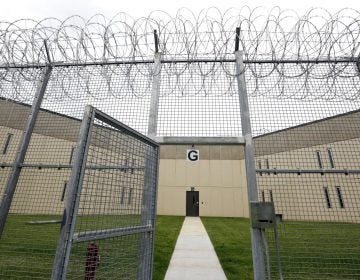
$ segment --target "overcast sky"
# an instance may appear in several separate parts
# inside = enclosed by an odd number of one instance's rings
[[[247,0],[243,1],[237,0],[183,0],[179,1],[167,0],[69,0],[1,0],[0,13],[0,21],[11,21],[22,18],[42,19],[48,17],[55,17],[62,19],[75,14],[88,18],[97,13],[101,13],[110,18],[119,12],[126,12],[136,18],[143,16],[147,16],[151,11],[160,10],[173,14],[181,7],[186,7],[197,13],[202,9],[214,6],[224,10],[233,7],[240,7],[246,5],[253,7],[262,6],[269,8],[275,6],[279,6],[284,9],[294,9],[300,14],[312,7],[323,7],[332,12],[336,11],[342,8],[354,8],[360,10],[360,0],[343,0],[339,1],[331,0],[300,0],[296,1],[292,0]]]

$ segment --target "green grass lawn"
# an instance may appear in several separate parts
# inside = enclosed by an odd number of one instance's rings
[[[281,263],[284,279],[360,279],[360,224],[341,223],[288,221],[278,226],[280,247]],[[228,279],[252,279],[252,264],[250,246],[250,238],[249,223],[248,219],[238,218],[215,218],[207,217],[202,219],[205,226]],[[276,261],[274,235],[272,230],[268,230],[266,234],[269,246],[270,264],[272,279],[279,279],[278,271]]]
[[[29,224],[28,221],[51,220],[59,220],[60,216],[28,215],[9,215],[3,237],[0,240],[0,279],[49,279],[51,275],[52,265],[58,237],[60,224]],[[96,241],[100,249],[101,262],[97,270],[97,279],[113,279],[126,278],[130,275],[135,275],[138,267],[137,259],[139,250],[137,245],[141,237],[140,235],[128,235],[121,238],[114,238]],[[163,279],[167,268],[183,221],[183,217],[157,216],[154,262],[153,279]],[[86,255],[86,250],[87,242],[74,244],[73,246],[68,268],[69,279],[83,279],[84,275],[84,255]],[[90,219],[87,217],[78,219],[79,225],[82,224],[81,228],[91,230],[98,228],[95,224],[91,225],[90,220],[94,220],[94,216]],[[111,228],[111,217],[105,217],[103,228]],[[125,217],[124,225],[134,224],[131,218]],[[114,224],[118,227],[121,223],[121,217],[115,217]],[[117,276],[114,278],[110,275],[115,272]]]
[[[203,217],[201,219],[206,229],[226,275],[229,280],[234,279],[252,279],[253,272],[252,271],[251,244],[250,238],[249,221],[248,219],[238,218],[225,218]]]
[[[285,279],[360,279],[360,224],[286,221],[278,227],[279,233],[282,271]],[[7,222],[3,238],[0,241],[0,279],[49,279],[59,231],[59,224],[29,224],[28,221],[45,220],[58,220],[59,216],[48,216],[12,215]],[[242,218],[221,218],[203,217],[202,220],[208,232],[228,279],[252,279],[252,267],[249,220]],[[129,275],[136,275],[138,264],[137,260],[139,251],[137,245],[140,240],[141,235],[129,235],[123,237],[97,241],[100,248],[101,261],[97,271],[97,279],[120,279],[111,277],[114,273],[122,278],[137,278]],[[154,260],[153,279],[160,280],[164,278],[184,217],[158,216],[157,221]],[[84,279],[84,258],[87,242],[74,244],[68,270],[70,279]],[[278,279],[273,233],[269,229],[266,236],[268,240],[272,279]],[[101,220],[97,217],[80,217],[78,221],[83,227],[90,230],[98,228]],[[138,217],[127,217],[123,219],[117,216],[113,222],[117,225],[131,225],[138,221]],[[112,228],[112,217],[105,217],[102,226],[106,228]],[[98,226],[90,221],[99,221]]]
[[[176,242],[179,233],[184,219],[184,217],[164,216],[157,216],[157,222],[155,244],[154,262],[153,279],[156,280],[160,280],[164,279],[165,274],[169,264]]]

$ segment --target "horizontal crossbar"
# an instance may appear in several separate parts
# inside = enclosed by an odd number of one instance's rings
[[[313,63],[317,64],[326,63],[356,63],[359,59],[356,57],[340,57],[338,58],[327,58],[321,59],[317,58],[313,59],[250,59],[244,59],[244,64],[306,64]],[[50,64],[53,67],[76,67],[91,66],[116,65],[120,65],[153,64],[154,60],[139,59],[137,60],[127,60],[105,61],[81,62],[54,62]],[[185,63],[189,64],[194,63],[235,63],[235,59],[225,59],[227,58],[219,59],[203,59],[165,59],[161,60],[161,64],[170,64]],[[23,64],[0,64],[0,69],[19,69],[38,68],[42,68],[50,65],[46,63],[36,63],[32,64],[30,63],[25,65]]]
[[[85,232],[75,233],[73,237],[73,243],[85,242],[95,240],[110,238],[122,236],[135,234],[147,232],[152,232],[154,228],[150,225],[144,225],[142,226],[134,226],[122,228],[99,230]]]
[[[360,170],[336,169],[256,169],[256,173],[260,173],[277,174],[299,174],[297,175],[304,174],[346,174],[344,175],[353,174],[360,174]]]
[[[95,170],[105,170],[109,169],[126,170],[142,170],[146,168],[143,166],[136,166],[116,165],[110,166],[102,165],[88,165],[87,164],[86,169]],[[69,165],[59,164],[45,164],[40,163],[36,164],[19,164],[18,166],[21,168],[28,168],[47,169],[71,169],[73,165],[67,164]],[[9,168],[15,167],[15,164],[7,163],[0,163],[0,168],[11,167]]]
[[[165,145],[178,144],[190,144],[188,145],[195,144],[216,145],[223,145],[238,144],[242,144],[246,143],[243,137],[155,137],[154,139],[157,143]]]

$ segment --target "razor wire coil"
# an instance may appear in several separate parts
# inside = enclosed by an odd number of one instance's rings
[[[169,82],[168,92],[181,91],[185,83],[192,83],[193,77],[199,77],[202,81],[199,93],[212,94],[219,76],[225,76],[230,82],[236,73],[233,64],[234,56],[235,28],[240,27],[239,45],[244,54],[248,83],[252,85],[249,94],[262,95],[271,94],[275,97],[316,98],[332,99],[341,96],[346,99],[357,99],[359,94],[360,15],[358,11],[351,9],[343,9],[333,14],[323,9],[312,9],[300,16],[295,11],[283,10],[276,7],[267,12],[262,8],[251,9],[246,6],[239,9],[230,9],[224,12],[214,8],[204,10],[197,15],[186,9],[179,10],[175,16],[157,10],[146,17],[135,19],[125,13],[119,13],[110,20],[99,14],[87,20],[78,16],[73,16],[63,20],[50,18],[39,21],[29,20],[20,20],[13,22],[0,22],[0,91],[9,84],[18,88],[24,81],[35,81],[39,79],[37,68],[42,67],[50,62],[62,70],[55,73],[52,78],[57,87],[66,95],[67,85],[73,81],[78,81],[92,96],[97,94],[89,86],[94,76],[101,77],[107,91],[113,91],[111,84],[115,80],[123,80],[126,86],[132,90],[134,96],[142,96],[136,89],[139,78],[150,83],[153,75],[153,58],[155,50],[154,29],[158,35],[158,46],[163,62],[160,74],[178,82]],[[353,85],[351,91],[344,94],[338,84],[338,79],[345,80]],[[323,89],[319,95],[311,87],[311,83],[321,79]],[[227,94],[234,94],[233,88],[229,87]],[[292,85],[296,78],[297,88]],[[266,83],[270,79],[272,84]]]

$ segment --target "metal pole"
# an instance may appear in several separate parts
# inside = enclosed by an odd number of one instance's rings
[[[271,280],[271,275],[270,258],[268,244],[266,236],[265,228],[261,230],[263,243],[264,244],[264,248],[266,259],[266,265],[267,271],[266,269],[267,275],[267,279],[270,280]]]
[[[155,241],[156,223],[157,203],[157,194],[158,188],[157,190],[159,173],[160,155],[160,147],[157,147],[153,149],[155,149],[156,156],[155,160],[158,162],[152,164],[156,169],[152,171],[157,173],[152,175],[153,182],[152,180],[152,185],[154,189],[152,191],[151,201],[152,203],[150,211],[151,211],[150,214],[154,217],[153,220],[154,226],[153,224],[152,244],[151,253],[151,257],[150,261],[151,261],[150,275],[150,279],[153,279],[153,269],[154,253]]]
[[[285,279],[283,278],[281,262],[280,251],[280,245],[278,233],[277,229],[277,225],[274,229],[274,234],[276,249],[276,254],[278,270],[279,275],[279,279],[281,280]]]
[[[236,76],[238,88],[241,116],[242,133],[245,140],[245,163],[246,167],[247,189],[249,202],[258,201],[256,181],[255,162],[254,149],[252,137],[249,106],[246,87],[245,76],[245,70],[243,60],[243,51],[235,51],[236,71]],[[255,228],[250,228],[252,244],[252,252],[254,276],[254,280],[261,280],[265,279],[265,270],[264,255],[262,249],[262,238],[261,229]]]
[[[32,104],[31,111],[27,121],[26,127],[22,136],[18,149],[16,158],[14,163],[12,172],[9,176],[3,197],[1,202],[0,211],[0,238],[1,238],[5,225],[6,220],[11,206],[12,200],[14,195],[21,171],[21,165],[23,164],[30,141],[32,133],[36,123],[37,118],[41,105],[47,86],[52,70],[52,66],[49,65],[45,67],[42,79],[39,84],[37,88],[36,94]]]
[[[246,64],[327,64],[331,63],[335,64],[340,63],[354,63],[360,72],[360,60],[356,57],[340,57],[338,58],[316,59],[317,58],[311,59],[245,59],[242,61]],[[73,62],[69,63],[59,62],[53,62],[52,65],[54,67],[79,67],[92,66],[115,65],[123,65],[148,64],[152,64],[154,61],[151,59],[134,59],[132,60],[98,61],[88,62]],[[164,64],[185,63],[183,64],[200,63],[233,63],[236,61],[233,59],[223,59],[225,58],[217,59],[194,58],[192,59],[163,59],[162,62]],[[46,64],[37,63],[33,64],[29,63],[25,65],[23,64],[0,64],[0,69],[38,69],[46,66]]]
[[[145,164],[144,187],[142,198],[141,219],[141,225],[146,225],[154,223],[153,228],[155,224],[155,213],[152,208],[153,201],[152,196],[153,189],[151,187],[153,184],[152,180],[153,174],[153,165],[152,158],[154,154],[154,147],[148,146],[147,148]],[[153,76],[151,97],[149,118],[148,127],[148,137],[153,138],[156,136],[157,129],[158,107],[159,103],[160,83],[161,57],[161,53],[155,53],[154,62],[154,67]],[[143,233],[140,240],[139,257],[139,262],[138,279],[151,279],[151,265],[153,245],[154,232],[150,233]],[[154,33],[155,37],[156,39],[156,33]]]
[[[79,204],[81,190],[82,186],[86,163],[87,152],[89,147],[92,124],[93,124],[95,113],[93,106],[86,106],[83,120],[80,128],[80,132],[72,170],[69,185],[69,192],[66,200],[62,223],[55,257],[53,264],[52,280],[66,279],[67,264],[68,264],[76,220],[76,216]]]
[[[157,127],[158,109],[159,105],[160,83],[161,61],[161,54],[159,53],[155,53],[154,60],[154,68],[153,75],[152,88],[150,105],[150,109],[148,127],[148,137],[153,138],[157,135]]]

